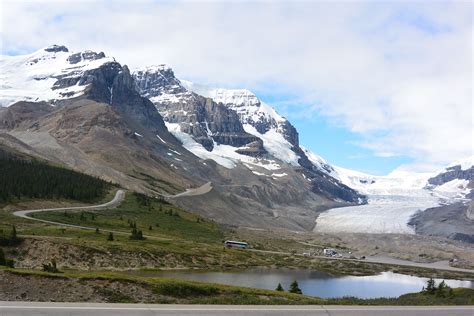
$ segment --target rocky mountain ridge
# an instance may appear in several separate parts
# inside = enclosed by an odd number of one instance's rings
[[[138,92],[141,82],[133,77],[127,67],[102,53],[87,52],[73,53],[63,46],[52,46],[26,56],[1,56],[0,61],[0,72],[5,83],[1,88],[0,101],[9,107],[0,108],[0,142],[51,161],[115,182],[128,189],[155,195],[164,194],[181,206],[222,223],[258,227],[276,227],[297,230],[310,230],[317,215],[325,209],[354,203],[359,195],[326,175],[315,181],[306,178],[299,165],[293,165],[275,158],[265,148],[263,139],[247,131],[234,110],[213,100],[189,91],[183,91],[172,82],[165,82],[164,87],[173,89],[170,98],[184,92],[190,99],[183,104],[183,109],[190,111],[179,116],[165,115],[166,125],[160,113],[166,111],[166,102],[157,112],[157,106],[147,98],[153,99],[153,91],[146,97]],[[213,155],[213,151],[220,150],[238,156],[230,169],[211,158],[196,154],[194,145],[199,145],[203,152]],[[200,195],[172,197],[174,193],[201,186],[207,182],[212,182],[212,189]],[[207,139],[209,151],[192,137]],[[170,111],[179,111],[174,101],[168,105]],[[189,130],[181,129],[188,122]]]
[[[197,154],[203,154],[219,163],[222,158],[240,161],[252,165],[248,158],[239,156],[239,154],[259,158],[258,166],[268,169],[279,169],[281,164],[301,168],[301,173],[312,185],[312,190],[319,194],[338,196],[340,199],[358,203],[364,202],[364,197],[323,171],[320,164],[313,164],[299,144],[299,138],[298,133],[288,120],[279,115],[272,107],[259,100],[254,94],[247,90],[241,89],[228,90],[224,89],[210,89],[177,79],[169,66],[159,65],[137,70],[133,73],[139,90],[142,96],[149,97],[163,117],[171,131],[184,142],[188,142],[188,149]],[[203,153],[188,141],[182,133],[191,135],[194,140],[212,154]],[[222,132],[230,132],[232,137],[222,137]],[[230,146],[221,151],[218,147]],[[229,163],[223,165],[229,168]]]

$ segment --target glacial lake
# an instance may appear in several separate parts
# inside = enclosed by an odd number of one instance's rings
[[[172,271],[164,271],[153,275],[168,278],[192,280],[204,282],[274,290],[280,282],[286,291],[293,281],[297,280],[301,289],[305,295],[316,296],[324,298],[330,298],[348,296],[363,298],[396,297],[408,293],[421,291],[426,284],[427,278],[423,278],[389,272],[384,272],[378,275],[368,276],[332,276],[325,273],[312,270],[308,270],[255,268],[243,271],[221,272]],[[474,288],[474,281],[449,280],[445,279],[446,283],[453,288],[457,287]],[[436,285],[443,280],[436,279]]]

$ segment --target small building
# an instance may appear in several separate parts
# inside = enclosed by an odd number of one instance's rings
[[[332,257],[337,255],[337,251],[334,249],[330,248],[326,248],[323,250],[323,254],[326,256],[328,256]]]
[[[243,242],[227,240],[224,243],[227,248],[234,248],[245,249],[249,247],[249,244],[245,242]]]

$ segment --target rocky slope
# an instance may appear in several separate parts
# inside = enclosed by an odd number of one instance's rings
[[[440,198],[440,205],[418,213],[410,220],[410,224],[415,228],[416,233],[427,235],[441,236],[474,244],[474,157],[469,158],[452,164],[445,169],[435,174],[427,180],[425,188]]]
[[[87,52],[71,53],[65,46],[52,46],[26,56],[1,56],[0,63],[2,85],[0,100],[5,107],[0,109],[0,140],[3,144],[114,182],[126,188],[150,194],[171,194],[212,181],[212,190],[201,195],[174,197],[176,203],[192,211],[220,222],[236,225],[259,227],[281,227],[296,230],[310,230],[316,216],[324,209],[345,205],[358,200],[360,195],[323,173],[317,182],[304,176],[311,171],[276,158],[267,149],[265,139],[247,131],[235,111],[228,106],[192,92],[179,85],[169,69],[162,68],[163,76],[143,73],[141,78],[131,76],[129,69],[103,53]]]
[[[321,170],[321,166],[310,161],[305,151],[300,147],[298,133],[288,120],[279,115],[273,108],[259,100],[254,94],[247,90],[210,89],[177,79],[171,68],[165,65],[159,65],[137,70],[133,73],[139,90],[142,96],[149,97],[165,120],[170,131],[182,141],[186,148],[202,158],[209,158],[229,169],[234,168],[237,163],[242,163],[258,175],[267,175],[259,169],[270,170],[280,170],[284,168],[298,168],[300,173],[309,183],[313,192],[324,196],[354,203],[363,203],[366,198]],[[286,176],[281,172],[271,173]]]

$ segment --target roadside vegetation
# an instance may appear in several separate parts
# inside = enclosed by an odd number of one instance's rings
[[[191,304],[250,304],[267,305],[281,304],[352,305],[466,305],[474,304],[474,289],[452,289],[449,295],[442,296],[436,296],[425,291],[403,295],[398,298],[360,299],[350,297],[331,299],[325,299],[280,291],[264,290],[180,280],[161,278],[148,278],[110,272],[92,273],[67,272],[59,274],[35,271],[26,271],[18,269],[0,268],[0,277],[8,283],[17,285],[21,282],[40,284],[39,288],[18,289],[14,286],[3,288],[4,299],[14,299],[20,292],[23,300],[43,300],[91,302],[130,303],[168,303]]]

